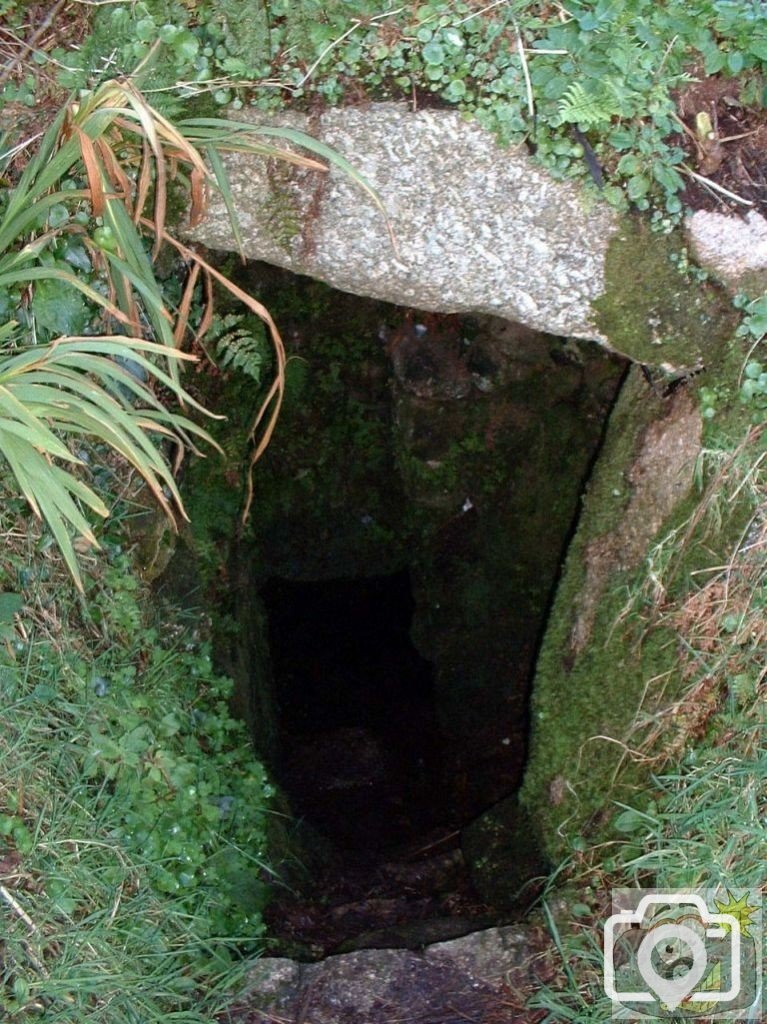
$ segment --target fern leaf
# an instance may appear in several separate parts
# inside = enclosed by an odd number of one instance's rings
[[[224,317],[221,325],[224,331],[215,342],[218,364],[221,369],[238,371],[250,377],[256,382],[260,382],[264,364],[268,356],[268,347],[263,329],[256,325],[251,329],[240,324],[241,317]]]
[[[559,123],[567,123],[576,124],[583,130],[587,130],[597,125],[605,123],[618,113],[614,99],[605,89],[587,91],[581,83],[572,83],[568,88],[559,103]]]

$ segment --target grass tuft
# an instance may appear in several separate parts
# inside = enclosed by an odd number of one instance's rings
[[[17,1023],[43,1019],[68,1024],[153,1024],[162,1021],[208,1024],[228,1003],[244,970],[243,953],[257,951],[262,940],[261,912],[272,878],[265,851],[271,787],[251,753],[242,725],[230,718],[227,701],[231,683],[215,674],[204,639],[205,619],[181,627],[172,608],[152,614],[124,549],[125,538],[116,524],[101,538],[103,553],[85,576],[87,610],[61,560],[40,532],[12,519],[12,504],[2,516],[6,544],[0,568],[0,690],[3,696],[3,728],[0,732],[0,1018]],[[130,509],[123,501],[117,517]],[[117,468],[124,489],[125,472]]]

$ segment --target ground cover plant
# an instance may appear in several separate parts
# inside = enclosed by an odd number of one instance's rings
[[[260,918],[270,876],[265,856],[271,787],[249,748],[243,725],[231,719],[226,705],[231,683],[214,673],[205,637],[205,619],[195,615],[182,626],[173,607],[153,618],[127,552],[123,524],[115,520],[100,537],[105,552],[83,576],[86,600],[82,601],[60,557],[24,519],[19,501],[3,507],[1,676],[4,724],[0,736],[0,1008],[4,1020],[105,1021],[208,1021],[225,1003],[243,951],[256,949],[263,930]],[[104,489],[127,484],[121,467],[94,457]],[[130,516],[137,507],[134,500],[121,502],[120,514]]]
[[[176,126],[146,100],[133,78],[109,79],[69,99],[52,85],[44,130],[24,134],[25,121],[6,129],[0,148],[0,309],[0,473],[4,550],[0,562],[0,682],[4,706],[0,764],[0,1016],[16,1019],[207,1022],[229,999],[243,955],[259,947],[262,909],[272,877],[265,850],[271,786],[250,750],[244,727],[229,716],[230,682],[213,672],[211,655],[198,631],[180,625],[172,607],[161,620],[145,599],[119,518],[152,501],[172,520],[185,514],[175,477],[183,452],[211,440],[202,423],[209,415],[184,386],[180,366],[198,360],[183,349],[214,326],[219,360],[237,368],[243,337],[232,317],[218,319],[210,306],[214,280],[268,328],[259,358],[270,370],[252,434],[254,461],[268,442],[281,402],[284,362],[280,335],[267,310],[171,233],[167,210],[180,202],[193,221],[215,180],[230,200],[218,149],[233,145],[322,170],[316,159],[279,145],[273,129],[255,133],[202,116]],[[22,40],[9,63],[32,69]],[[313,148],[312,139],[289,131],[291,144]],[[18,93],[0,112],[6,117],[19,106]]]
[[[757,155],[764,131],[765,69],[767,62],[767,16],[758,0],[675,0],[659,5],[647,0],[613,0],[556,2],[453,0],[397,3],[393,0],[272,2],[255,7],[244,0],[211,0],[193,5],[180,0],[144,0],[137,4],[109,5],[98,12],[91,35],[77,54],[54,51],[64,83],[79,86],[133,66],[160,39],[165,43],[167,58],[152,84],[159,96],[207,95],[216,103],[272,105],[359,102],[368,98],[404,98],[415,104],[453,104],[495,132],[504,143],[527,146],[553,174],[591,179],[606,200],[618,206],[655,207],[658,224],[677,218],[685,201],[759,203],[763,177]],[[718,87],[683,103],[686,88],[700,79]],[[746,168],[738,171],[736,153]]]
[[[692,515],[664,537],[649,551],[643,583],[631,596],[623,617],[635,617],[644,627],[670,630],[686,689],[676,701],[663,699],[663,678],[648,681],[648,698],[622,742],[626,760],[643,763],[651,781],[632,801],[614,805],[612,838],[596,844],[581,836],[572,836],[572,855],[561,866],[558,881],[568,878],[564,903],[553,890],[545,909],[554,943],[549,955],[558,967],[556,981],[543,984],[530,1000],[540,1022],[607,1021],[614,1012],[603,988],[602,926],[610,913],[611,889],[645,887],[667,892],[712,889],[725,893],[748,889],[764,898],[763,848],[767,837],[767,750],[764,653],[767,597],[764,550],[767,545],[763,355],[765,334],[764,299],[749,300],[737,300],[745,315],[738,330],[743,355],[737,379],[698,391],[707,428],[699,468],[700,500]],[[726,558],[701,571],[680,590],[687,546],[717,533],[738,504],[744,513]],[[716,424],[737,409],[740,438]]]

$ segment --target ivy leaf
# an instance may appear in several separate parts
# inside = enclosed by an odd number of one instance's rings
[[[704,54],[704,70],[707,75],[712,75],[717,73],[724,67],[726,59],[725,54],[718,49],[714,43]]]
[[[462,36],[458,30],[454,28],[446,28],[442,34],[443,37],[448,44],[456,48],[463,48],[464,44],[464,41]]]
[[[43,279],[36,284],[34,295],[33,310],[37,326],[50,336],[59,335],[79,335],[83,333],[91,317],[91,313],[82,294],[63,281],[52,279]]]
[[[466,90],[464,82],[459,79],[453,79],[443,93],[444,98],[452,102],[460,101],[465,96]]]
[[[577,18],[580,28],[584,32],[592,31],[598,28],[600,23],[600,18],[594,13],[589,11],[585,13]]]
[[[758,38],[750,41],[748,45],[748,52],[760,60],[767,61],[767,39],[763,38]]]
[[[641,161],[635,154],[631,153],[623,156],[619,162],[617,168],[619,173],[627,175],[633,175],[640,171],[641,165]]]
[[[173,40],[171,45],[174,51],[182,61],[192,61],[196,56],[199,49],[199,41],[189,30],[185,30],[178,33]]]
[[[745,62],[745,58],[742,52],[736,50],[728,53],[727,63],[728,71],[734,75],[739,73],[743,69]]]
[[[627,192],[630,199],[635,200],[642,198],[649,192],[650,182],[648,178],[643,175],[634,175],[629,180],[627,184]]]
[[[666,166],[662,161],[656,161],[653,166],[653,175],[656,181],[665,189],[669,192],[675,193],[679,191],[683,188],[684,184],[682,177],[674,168]]]

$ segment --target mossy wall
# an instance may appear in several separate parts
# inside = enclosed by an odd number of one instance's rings
[[[681,231],[666,235],[655,233],[646,221],[626,215],[610,240],[605,257],[605,291],[593,304],[595,325],[614,349],[633,361],[670,373],[701,368],[717,358],[717,350],[733,332],[737,319],[724,290],[712,282],[703,280],[690,269]]]
[[[738,403],[735,386],[746,352],[733,340],[737,317],[723,290],[690,267],[678,236],[657,236],[639,219],[626,218],[607,249],[605,294],[595,303],[595,322],[614,347],[636,361],[613,412],[603,448],[588,487],[580,523],[572,543],[536,667],[531,714],[531,754],[520,799],[552,864],[584,842],[584,835],[604,835],[620,801],[642,804],[651,788],[647,763],[633,753],[645,734],[637,730],[642,714],[676,698],[687,685],[676,656],[682,639],[659,612],[671,598],[695,589],[709,567],[729,557],[729,548],[749,511],[745,493],[718,518],[707,516],[694,478],[705,446],[723,453],[740,443],[749,413]],[[705,396],[711,420],[703,420],[699,392]]]
[[[525,759],[529,682],[550,596],[578,508],[581,490],[601,437],[603,421],[622,371],[595,347],[567,348],[563,341],[516,332],[506,363],[495,349],[500,366],[493,389],[463,402],[422,399],[399,381],[396,390],[396,450],[418,535],[414,538],[412,569],[416,599],[414,638],[418,648],[436,665],[438,710],[447,743],[457,811],[466,819],[517,788]],[[477,338],[477,347],[493,344]]]
[[[536,829],[540,845],[554,865],[585,840],[607,835],[620,800],[636,807],[650,798],[650,761],[634,753],[647,739],[640,720],[679,697],[691,683],[681,668],[679,633],[662,610],[706,580],[708,569],[726,559],[750,511],[749,498],[744,494],[720,516],[707,515],[694,479],[705,445],[713,443],[719,451],[734,447],[742,438],[748,415],[731,390],[722,387],[715,422],[704,429],[698,390],[720,380],[735,380],[745,353],[731,340],[710,353],[707,371],[663,395],[636,366],[632,371],[611,417],[604,446],[588,488],[579,527],[570,549],[536,668],[531,715],[531,755],[519,799]],[[662,734],[658,741],[661,754],[666,740]]]
[[[238,678],[258,664],[263,625],[258,612],[258,588],[270,578],[312,580],[379,575],[410,569],[416,605],[413,633],[416,646],[436,667],[437,712],[450,755],[445,764],[458,816],[471,816],[517,787],[526,754],[528,684],[539,636],[580,497],[623,368],[596,346],[576,345],[494,321],[431,316],[421,325],[416,313],[338,293],[320,284],[259,265],[249,268],[241,283],[271,307],[285,339],[289,358],[286,402],[273,442],[256,469],[252,518],[231,560],[225,556],[234,535],[247,425],[258,400],[259,389],[236,374],[224,374],[214,382],[217,402],[231,417],[218,436],[229,462],[208,461],[189,474],[190,506],[200,552],[212,567],[214,590],[224,588],[229,609],[221,628],[243,638],[240,654],[228,660]],[[241,699],[259,743],[271,748],[272,693],[264,664],[251,674],[260,694]]]

